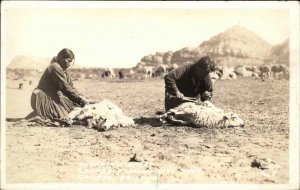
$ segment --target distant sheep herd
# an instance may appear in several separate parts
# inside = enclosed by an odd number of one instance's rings
[[[277,79],[284,78],[288,78],[289,76],[289,71],[287,66],[283,64],[262,64],[264,65],[256,66],[239,66],[228,68],[230,67],[217,67],[216,71],[211,73],[211,76],[213,80],[222,79],[236,79],[239,77],[244,77],[261,78],[263,82],[266,78],[273,78]]]
[[[222,79],[220,80],[227,79],[236,79],[239,77],[245,77],[260,78],[264,81],[267,78],[274,78],[278,79],[283,78],[289,78],[289,72],[288,67],[284,64],[264,64],[259,66],[247,66],[225,67],[217,67],[215,71],[210,73],[213,80]],[[127,77],[128,78],[133,78],[136,76],[140,76],[140,78],[150,78],[164,76],[165,74],[178,67],[178,65],[174,64],[170,66],[162,64],[155,67],[146,65],[140,65],[128,71],[124,70],[119,70],[117,75],[115,74],[113,69],[110,68],[105,70],[102,75],[102,78],[118,78],[122,79]]]
[[[236,79],[241,76],[245,77],[262,78],[279,78],[288,77],[289,73],[288,68],[286,65],[282,64],[263,64],[265,65],[255,66],[247,66],[225,67],[217,67],[216,71],[212,72],[211,75],[213,79]],[[163,76],[170,71],[178,67],[177,64],[175,64],[171,66],[165,65],[160,65],[156,67],[150,66],[141,66],[132,70],[130,70],[132,76],[136,73],[143,74],[145,78],[149,78]],[[119,73],[119,78],[123,78],[124,74],[120,70]],[[112,71],[112,74],[108,77],[113,78],[117,77],[117,75],[115,75]]]
[[[87,79],[100,79],[98,78],[107,79],[143,79],[157,77],[161,77],[172,70],[177,68],[179,66],[176,64],[168,65],[162,64],[155,67],[146,65],[139,65],[131,69],[117,69],[109,68],[103,69],[99,74],[99,70],[97,73],[85,72],[83,71],[79,72],[75,70],[69,72],[71,76],[74,80]],[[270,78],[279,79],[285,78],[288,79],[289,77],[289,69],[287,65],[283,64],[264,64],[259,66],[251,66],[221,67],[217,67],[215,71],[210,73],[211,77],[213,81],[220,80],[228,80],[237,79],[240,77],[250,77],[263,80]],[[24,81],[29,81],[28,85],[32,85],[32,79],[28,79],[24,76],[18,85],[18,89],[23,89],[25,84],[28,84]],[[15,74],[8,74],[7,78],[13,78],[9,76]]]

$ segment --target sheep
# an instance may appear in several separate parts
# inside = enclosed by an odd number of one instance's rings
[[[105,70],[102,74],[102,76],[101,74],[102,78],[115,78],[115,74],[113,68],[110,67],[106,69]]]
[[[119,79],[128,78],[132,78],[132,76],[133,76],[135,72],[131,69],[121,69],[120,71],[119,69],[118,76],[119,74]]]
[[[154,73],[156,77],[157,76],[161,76],[165,75],[168,71],[168,65],[162,64],[160,65],[156,68]]]
[[[236,66],[234,69],[235,74],[239,76],[250,77],[251,77],[254,72],[252,71],[246,70],[248,69],[244,66]]]
[[[278,74],[282,73],[281,74],[284,76],[282,77],[286,76],[287,70],[287,66],[283,64],[274,64],[273,66],[272,64],[271,71],[273,73],[273,77],[276,78],[277,78]]]
[[[193,102],[186,102],[168,111],[161,116],[161,120],[167,120],[174,124],[187,125],[192,125],[195,127],[221,128],[234,127],[244,127],[244,121],[235,114],[230,112],[224,112],[224,110],[216,107],[209,100],[204,102],[197,103]]]
[[[119,107],[108,100],[104,100],[100,102],[93,104],[88,104],[86,105],[82,108],[77,108],[72,111],[68,114],[68,119],[71,120],[72,124],[82,124],[82,122],[86,122],[84,124],[88,125],[89,128],[95,128],[101,131],[105,131],[116,127],[135,126],[133,119],[124,115],[122,110]]]
[[[255,72],[253,72],[251,76],[251,77],[256,79],[259,78],[259,74]]]
[[[216,71],[217,71],[218,74],[219,72],[220,79],[224,80],[225,79],[229,79],[229,80],[233,79],[237,79],[237,76],[234,71],[234,68],[230,68],[226,67],[220,68],[218,67]]]
[[[151,78],[153,75],[153,67],[151,66],[144,66],[143,70],[144,68],[145,77],[147,78]]]
[[[271,76],[271,65],[267,64],[259,66],[259,69],[261,73],[261,78],[264,82],[264,78],[270,78]]]

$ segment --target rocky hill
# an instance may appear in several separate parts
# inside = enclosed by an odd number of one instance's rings
[[[51,59],[49,58],[42,58],[26,56],[16,56],[7,67],[9,69],[27,69],[40,71],[40,72],[44,70],[50,63]]]
[[[185,47],[176,51],[158,52],[144,56],[136,66],[138,68],[146,65],[157,67],[158,65],[165,64],[170,65],[174,64],[180,65],[187,62],[194,62],[204,55],[208,55],[215,59],[219,65],[225,66],[250,65],[259,65],[265,63],[280,63],[289,64],[289,38],[282,43],[272,47],[271,45],[256,34],[241,26],[234,26],[212,37],[208,40],[203,42],[197,47]],[[41,58],[26,56],[16,56],[7,67],[9,69],[32,69],[41,72],[50,64],[51,58]],[[76,69],[81,68],[80,64],[76,63],[71,67]]]
[[[289,48],[289,39],[286,39],[285,41],[280,44],[273,46],[270,52],[268,61],[269,61],[274,64],[289,64],[289,57],[290,53]]]
[[[10,79],[15,79],[13,80],[31,77],[40,77],[44,71],[50,63],[52,58],[44,58],[29,56],[16,56],[6,68],[6,77]],[[79,64],[75,63],[77,64],[72,65],[71,69],[73,69],[77,70],[82,68]],[[79,71],[76,73],[80,73]]]
[[[215,59],[219,65],[227,66],[248,65],[258,65],[262,64],[269,59],[270,53],[277,54],[285,54],[279,57],[282,59],[287,56],[289,51],[288,46],[279,45],[273,48],[270,44],[261,38],[261,37],[245,28],[240,26],[235,26],[230,28],[219,34],[212,37],[208,40],[203,42],[197,47],[186,47],[181,49],[174,52],[170,51],[166,52],[161,52],[144,56],[138,64],[137,66],[149,65],[150,66],[156,66],[160,64],[167,64],[169,65],[175,63],[179,65],[188,62],[193,62],[197,60],[204,55],[208,55]]]
[[[29,56],[17,56],[13,58],[13,59],[7,67],[7,69],[12,69],[10,70],[16,69],[35,70],[39,71],[40,72],[44,71],[46,68],[50,63],[52,58],[48,58],[42,57],[44,58]],[[77,63],[75,63],[71,68],[78,69],[83,67]]]
[[[218,35],[213,37],[207,41],[203,41],[197,49],[203,54],[207,53],[216,58],[228,56],[232,57],[246,59],[244,58],[259,59],[263,57],[267,56],[272,46],[254,33],[240,26],[235,26],[231,28]]]

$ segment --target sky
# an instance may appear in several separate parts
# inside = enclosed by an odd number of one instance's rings
[[[254,4],[240,3],[224,3],[180,2],[172,2],[132,3],[126,4],[120,2],[111,4],[98,2],[87,3],[71,2],[58,2],[54,3],[38,2],[27,4],[23,2],[5,2],[2,10],[1,25],[1,36],[2,40],[1,51],[6,55],[4,60],[6,65],[16,56],[23,55],[38,57],[54,57],[62,48],[70,48],[75,54],[75,64],[86,67],[133,67],[146,55],[158,52],[175,51],[187,47],[197,47],[204,41],[236,25],[244,27],[260,36],[266,41],[273,45],[280,43],[289,37],[290,28],[289,9],[286,2],[276,3],[265,3],[257,7],[258,3]]]

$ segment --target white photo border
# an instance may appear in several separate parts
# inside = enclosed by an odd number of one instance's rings
[[[251,189],[255,190],[262,189],[299,189],[299,125],[300,121],[299,116],[299,88],[299,51],[299,2],[282,2],[278,1],[262,2],[249,1],[227,2],[208,2],[160,1],[148,1],[150,2],[134,1],[129,2],[121,1],[93,2],[73,1],[56,1],[52,2],[48,1],[2,1],[1,4],[1,106],[1,181],[1,189],[123,189],[127,187],[131,189],[182,189],[184,188],[193,189]],[[203,184],[199,185],[185,184],[161,184],[157,187],[156,184],[150,185],[116,184],[10,184],[6,183],[5,172],[6,167],[5,163],[6,121],[5,122],[6,108],[6,98],[5,94],[6,82],[6,70],[5,66],[6,61],[6,32],[5,28],[6,18],[5,9],[29,7],[32,8],[40,8],[44,7],[51,8],[70,8],[74,7],[79,8],[137,8],[145,8],[170,9],[174,8],[199,9],[230,9],[234,8],[238,9],[251,8],[255,9],[270,8],[285,8],[289,10],[290,16],[290,84],[289,92],[290,94],[289,105],[289,123],[290,127],[289,138],[289,184],[270,185],[252,184]]]

